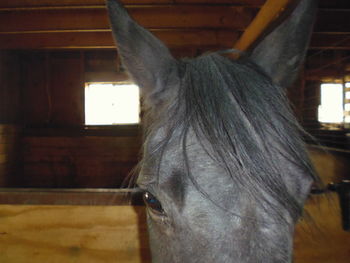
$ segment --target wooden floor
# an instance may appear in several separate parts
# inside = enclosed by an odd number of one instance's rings
[[[45,263],[90,263],[145,263],[150,262],[144,208],[139,206],[52,206],[0,205],[0,262],[9,263]],[[339,214],[339,209],[336,196],[331,196],[327,199],[323,197],[309,201],[307,208],[314,221],[304,220],[298,226],[295,241],[295,263],[348,263],[350,258],[350,233],[342,231]]]

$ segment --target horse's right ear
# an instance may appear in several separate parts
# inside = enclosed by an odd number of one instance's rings
[[[151,104],[158,103],[157,98],[163,98],[167,82],[176,77],[176,60],[173,58],[168,49],[163,43],[147,30],[136,23],[129,15],[121,3],[117,0],[107,0],[107,6],[113,35],[123,64],[135,82],[140,88],[146,103]]]

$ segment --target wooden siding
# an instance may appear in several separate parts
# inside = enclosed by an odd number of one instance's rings
[[[72,137],[31,137],[25,136],[22,140],[23,170],[21,183],[25,186],[30,187],[109,187],[120,187],[127,176],[137,163],[140,149],[140,138],[136,136],[132,137],[120,137],[108,136],[104,137],[96,136]]]
[[[0,51],[0,186],[6,186],[13,181],[16,173],[16,167],[18,163],[18,131],[19,133],[18,125],[20,117],[20,94],[19,63],[19,58],[16,52]]]
[[[71,53],[60,52],[53,54],[34,52],[21,55],[21,61],[22,73],[21,77],[23,84],[23,117],[25,125],[45,125],[68,126],[74,126],[83,125],[84,119],[83,99],[84,97],[83,61],[79,52]]]
[[[23,116],[22,121],[24,126],[20,152],[21,158],[20,171],[20,177],[12,187],[119,187],[123,181],[137,163],[141,146],[139,127],[84,127],[84,94],[85,82],[92,81],[105,81],[127,80],[127,76],[124,72],[120,72],[116,51],[72,51],[40,52],[34,51],[20,53],[20,57],[22,88],[22,98]]]
[[[61,1],[35,0],[17,0],[0,2],[0,49],[41,49],[114,48],[114,43],[112,39],[105,8],[105,0],[65,0]],[[172,48],[178,47],[215,49],[232,47],[242,33],[250,23],[259,9],[266,1],[262,0],[143,0],[124,0],[123,2],[136,20],[160,37],[166,44]],[[349,3],[344,0],[321,0],[319,18],[316,24],[316,30],[311,43],[311,49],[350,49],[349,34],[349,23],[347,18],[349,14]]]
[[[13,52],[0,50],[0,124],[14,124],[18,122],[20,113],[19,105],[20,93],[19,87],[20,85],[20,81],[19,74],[20,70],[19,65],[19,57],[16,52]]]
[[[10,185],[15,179],[17,172],[19,158],[18,157],[18,139],[19,141],[18,128],[13,125],[4,125],[0,124],[0,187],[5,187]]]

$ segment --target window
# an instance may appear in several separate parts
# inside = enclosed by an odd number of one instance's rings
[[[350,124],[350,82],[349,82],[345,84],[345,96],[344,113],[345,117],[344,120],[345,123]]]
[[[331,83],[325,83],[321,85],[321,103],[318,109],[318,121],[322,123],[350,123],[350,83],[341,84]]]
[[[87,83],[85,87],[85,125],[112,125],[135,124],[139,123],[140,102],[139,97],[139,88],[135,84],[129,83],[116,83]]]

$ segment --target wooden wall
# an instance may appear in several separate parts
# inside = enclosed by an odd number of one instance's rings
[[[82,125],[84,121],[83,110],[84,86],[83,61],[79,52],[59,52],[55,53],[43,52],[29,52],[21,54],[21,77],[23,85],[23,121],[25,125],[77,126]]]
[[[4,89],[0,88],[0,92],[8,92],[0,98],[4,100],[1,113],[6,124],[17,123],[22,129],[18,142],[20,146],[17,152],[16,165],[18,178],[13,179],[8,186],[19,187],[118,187],[138,161],[141,144],[140,128],[136,126],[128,127],[84,127],[84,88],[86,82],[103,82],[127,80],[128,76],[123,70],[115,50],[97,50],[53,51],[46,50],[42,51],[24,51],[10,52],[17,59],[10,61],[9,55],[0,57],[2,65]],[[174,56],[193,56],[202,50],[190,49],[183,50],[179,48],[173,50]],[[8,65],[15,69],[10,71]]]
[[[16,169],[19,160],[18,153],[18,139],[20,115],[20,101],[21,93],[20,95],[19,62],[19,58],[16,52],[0,51],[0,186],[7,186],[15,179]]]
[[[21,178],[15,186],[34,187],[119,187],[123,181],[138,161],[138,155],[141,145],[139,127],[84,127],[84,92],[85,82],[100,81],[108,82],[127,79],[127,75],[119,70],[116,51],[30,51],[21,53],[20,58],[22,87],[23,127],[23,135],[21,139],[21,153],[22,159]]]
[[[141,143],[139,137],[134,136],[52,136],[50,137],[24,136],[22,140],[23,166],[22,185],[28,187],[56,187],[67,188],[71,187],[84,188],[91,188],[98,187],[102,188],[115,187],[120,187],[128,174],[137,163]]]
[[[7,187],[12,185],[16,181],[17,177],[19,158],[18,152],[19,148],[19,131],[18,127],[14,125],[4,124],[0,124],[0,187]]]

